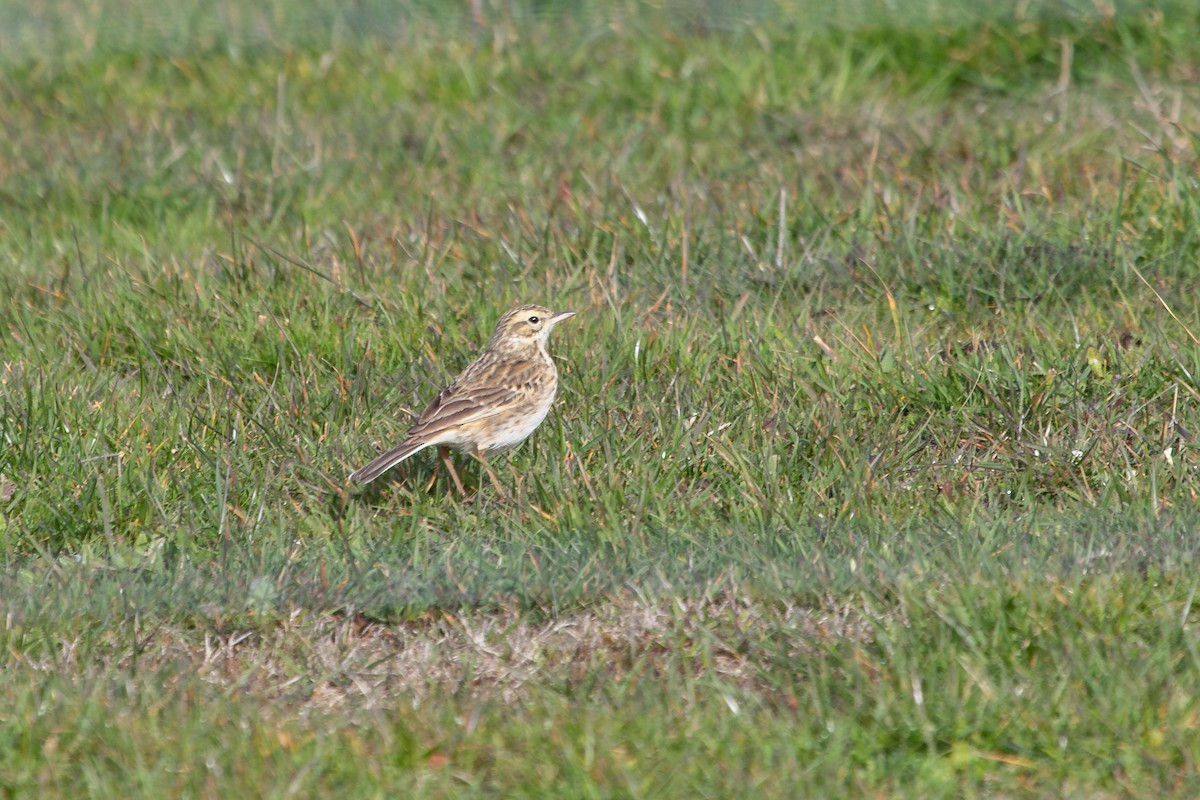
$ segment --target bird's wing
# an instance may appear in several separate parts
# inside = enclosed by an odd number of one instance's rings
[[[370,482],[399,462],[429,446],[440,444],[446,440],[442,436],[464,425],[504,413],[511,407],[517,394],[516,388],[468,386],[457,381],[440,393],[412,426],[401,443],[350,475],[351,480],[361,483]]]
[[[448,387],[439,394],[411,427],[406,438],[434,439],[441,433],[459,428],[464,425],[506,413],[525,402],[528,390],[542,380],[537,364],[510,361],[481,359],[471,365]]]
[[[515,389],[507,387],[460,387],[456,384],[444,389],[410,428],[407,438],[428,438],[439,432],[455,428],[505,412],[517,395]]]

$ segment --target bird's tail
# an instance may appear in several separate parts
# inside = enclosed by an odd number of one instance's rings
[[[418,440],[406,440],[396,447],[384,453],[366,465],[350,474],[348,479],[354,482],[363,484],[371,482],[395,465],[430,445],[427,441]]]

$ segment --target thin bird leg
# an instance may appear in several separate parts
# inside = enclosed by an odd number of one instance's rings
[[[498,477],[487,461],[483,454],[479,452],[476,452],[472,455],[478,460],[482,467],[487,473],[494,487],[502,498],[508,498],[508,492],[499,481]]]
[[[445,463],[451,477],[461,496],[466,497],[466,492],[450,458],[450,448],[445,446],[439,446],[438,451],[441,462]]]

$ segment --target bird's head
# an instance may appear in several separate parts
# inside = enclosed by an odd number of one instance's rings
[[[511,351],[539,345],[544,346],[552,329],[559,323],[575,315],[574,311],[555,312],[543,306],[537,305],[521,305],[508,312],[499,322],[489,343],[489,349],[501,351]]]

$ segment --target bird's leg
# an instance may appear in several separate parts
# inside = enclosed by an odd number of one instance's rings
[[[509,496],[507,491],[500,482],[498,477],[487,461],[482,452],[476,451],[473,455],[480,463],[483,470],[486,471],[494,487],[502,499],[508,499]]]
[[[440,461],[445,464],[453,481],[461,496],[466,497],[466,492],[450,458],[450,448],[445,446],[439,446],[438,451]]]

